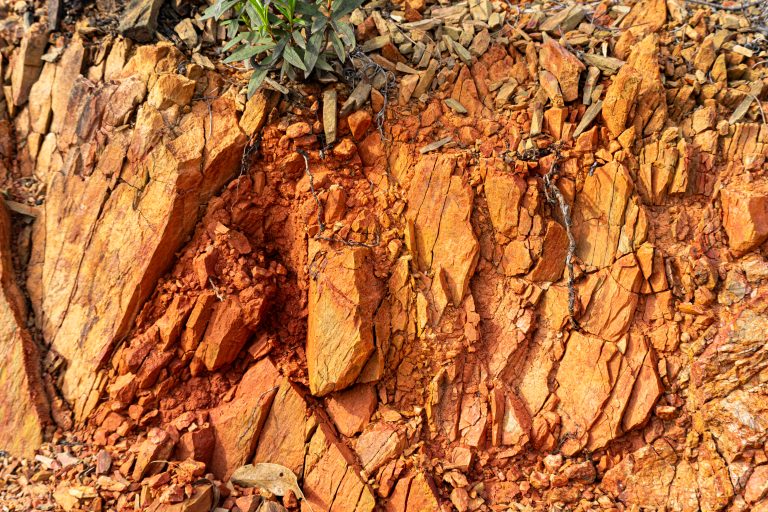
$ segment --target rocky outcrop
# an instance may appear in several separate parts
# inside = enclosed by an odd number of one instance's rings
[[[116,81],[97,86],[78,74],[83,64],[82,47],[76,42],[64,52],[51,92],[53,120],[47,139],[55,141],[45,158],[38,157],[37,172],[48,184],[48,197],[44,212],[36,226],[27,285],[43,336],[67,362],[62,389],[65,398],[73,403],[76,416],[82,420],[93,408],[101,391],[98,370],[121,337],[125,336],[143,300],[149,295],[156,280],[172,261],[174,253],[195,226],[197,208],[236,171],[246,138],[240,129],[231,96],[215,100],[209,110],[205,103],[188,104],[196,87],[206,88],[205,80],[196,81],[172,72],[181,55],[171,46],[143,47],[130,59]],[[225,364],[233,354],[207,352],[200,356],[210,368]],[[129,118],[136,115],[134,129],[124,129]],[[122,48],[116,44],[111,51],[121,53],[114,60],[122,58]],[[68,217],[65,212],[79,210],[77,218]],[[65,111],[70,122],[63,123]]]
[[[384,16],[375,3],[353,13],[367,75],[355,88],[311,82],[287,97],[265,91],[249,99],[235,86],[242,76],[194,51],[190,60],[170,43],[135,47],[119,37],[96,50],[84,25],[73,40],[36,63],[33,26],[11,65],[0,131],[13,139],[13,149],[0,136],[0,154],[15,202],[14,251],[32,308],[8,298],[12,362],[3,362],[14,402],[27,404],[23,417],[5,411],[0,421],[24,432],[25,443],[38,444],[48,422],[40,397],[50,396],[52,420],[63,426],[59,393],[73,406],[84,445],[45,445],[34,465],[1,465],[0,479],[36,483],[57,475],[56,502],[79,508],[174,510],[219,507],[249,511],[266,495],[265,508],[332,510],[632,509],[741,510],[766,508],[764,305],[767,288],[764,163],[768,134],[761,121],[763,52],[736,10],[716,9],[688,15],[680,2],[647,0],[631,4],[512,10],[500,2],[406,2],[404,17]],[[265,492],[225,481],[240,465],[277,463],[298,489]],[[34,378],[23,327],[40,334],[45,390]],[[191,37],[201,27],[188,18],[177,31]],[[38,180],[39,196],[24,196],[22,184]],[[398,106],[389,73],[399,77]],[[203,49],[216,40],[206,28]]]
[[[24,298],[16,283],[16,276],[12,265],[11,244],[12,237],[10,217],[3,201],[0,201],[0,353],[2,357],[0,364],[0,383],[4,390],[0,399],[0,417],[3,426],[0,430],[0,445],[5,450],[31,457],[40,446],[43,440],[44,430],[51,422],[48,399],[42,380],[40,351],[27,328],[26,321],[26,306]]]

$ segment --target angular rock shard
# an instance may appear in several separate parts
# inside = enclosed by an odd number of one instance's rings
[[[374,349],[373,332],[373,316],[380,300],[380,286],[372,276],[372,266],[369,249],[358,247],[344,250],[337,254],[333,249],[317,250],[314,257],[323,259],[322,270],[310,283],[307,346],[306,351],[311,393],[317,396],[323,396],[331,392],[341,390],[354,383]]]
[[[44,427],[50,423],[48,400],[40,375],[40,358],[38,349],[25,325],[26,310],[23,296],[16,283],[11,261],[11,223],[4,202],[0,199],[0,355],[0,385],[4,391],[0,394],[0,450],[5,450],[17,456],[33,457],[43,440]]]

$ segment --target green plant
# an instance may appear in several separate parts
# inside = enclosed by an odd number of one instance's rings
[[[234,16],[221,22],[227,27],[228,41],[223,49],[227,51],[234,50],[223,62],[251,62],[254,66],[248,88],[249,97],[256,91],[271,70],[279,66],[281,78],[297,79],[297,72],[303,72],[305,79],[316,69],[333,71],[330,61],[336,56],[342,63],[355,45],[354,33],[350,23],[341,20],[361,4],[362,0],[217,0],[204,12],[203,19],[213,18],[218,21],[233,8]]]

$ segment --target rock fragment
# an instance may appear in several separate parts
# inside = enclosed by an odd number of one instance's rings
[[[309,319],[307,343],[307,360],[311,393],[317,396],[323,396],[333,391],[339,391],[353,384],[374,348],[373,335],[373,313],[378,304],[380,294],[377,282],[371,278],[370,252],[364,248],[351,248],[337,254],[333,251],[323,251],[315,257],[326,258],[323,272],[310,282],[309,299]]]
[[[556,41],[551,38],[547,38],[540,50],[539,61],[542,68],[554,75],[558,82],[565,102],[569,102],[578,98],[579,94],[579,80],[581,72],[585,70],[585,66],[571,53]]]

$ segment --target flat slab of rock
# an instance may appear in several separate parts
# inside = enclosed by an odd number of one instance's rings
[[[307,361],[311,391],[316,397],[346,388],[354,383],[374,349],[373,330],[373,314],[380,299],[379,286],[372,274],[371,254],[367,248],[349,248],[337,254],[333,249],[317,249],[314,257],[326,259],[323,269],[310,283],[307,349]]]
[[[0,385],[3,391],[0,395],[0,449],[17,456],[33,457],[43,440],[43,429],[50,421],[48,401],[41,379],[38,349],[26,327],[26,314],[23,297],[15,281],[15,276],[11,264],[11,228],[9,215],[3,201],[0,199],[0,355]]]
[[[239,467],[248,463],[269,412],[280,382],[280,376],[276,366],[266,357],[253,365],[243,377],[232,400],[210,411],[210,422],[214,432],[215,443],[210,468],[213,473],[225,480]]]

